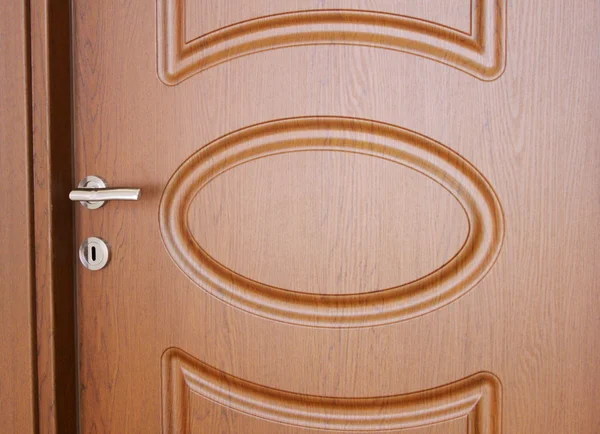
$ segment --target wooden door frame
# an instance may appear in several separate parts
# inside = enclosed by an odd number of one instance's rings
[[[0,360],[0,432],[35,432],[37,425],[37,399],[36,386],[34,298],[33,244],[31,150],[29,56],[29,11],[25,1],[5,2],[0,3],[0,116],[0,240],[2,244],[0,251],[0,346],[3,356]]]
[[[34,264],[34,309],[36,353],[37,409],[38,431],[42,433],[77,433],[77,408],[78,372],[76,330],[74,228],[73,207],[67,196],[73,184],[72,108],[71,4],[71,0],[24,0],[27,4],[29,15],[30,44],[31,134],[31,196],[33,200],[33,242],[31,246]]]

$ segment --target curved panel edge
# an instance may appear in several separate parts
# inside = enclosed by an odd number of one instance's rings
[[[473,288],[492,268],[500,252],[504,236],[504,217],[500,203],[493,189],[483,175],[465,159],[447,147],[427,137],[401,127],[363,119],[331,117],[308,117],[277,120],[248,127],[220,138],[197,151],[177,169],[165,187],[159,209],[160,230],[165,247],[181,271],[201,288],[222,301],[251,313],[278,321],[317,327],[361,327],[381,325],[413,318],[433,311],[459,298]],[[257,282],[236,273],[214,259],[191,237],[187,223],[187,211],[197,192],[217,176],[232,167],[259,158],[282,153],[325,150],[355,153],[385,159],[417,171],[440,184],[462,205],[469,222],[469,233],[461,250],[448,262],[433,272],[407,284],[370,293],[339,295],[321,295],[291,291]]]
[[[185,38],[185,0],[157,0],[157,27],[158,77],[167,85],[175,85],[200,72],[233,59],[254,53],[292,46],[333,44],[367,46],[408,53],[433,60],[460,70],[481,80],[490,81],[497,79],[503,73],[505,66],[506,0],[471,0],[472,20],[470,34],[443,25],[412,17],[381,12],[345,9],[297,11],[255,18],[218,29],[190,41]]]
[[[380,397],[350,398],[307,395],[274,389],[240,379],[201,362],[179,348],[171,348],[164,352],[162,360],[163,433],[185,433],[189,431],[189,392],[194,393],[217,404],[251,416],[278,423],[313,429],[352,431],[394,430],[426,426],[449,421],[461,417],[467,417],[467,434],[501,434],[502,387],[498,378],[490,372],[480,372],[454,382],[430,389],[404,394]]]

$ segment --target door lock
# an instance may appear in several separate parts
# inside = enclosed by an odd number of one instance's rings
[[[94,271],[100,270],[108,264],[110,257],[109,248],[105,241],[97,237],[91,237],[84,240],[79,249],[79,257],[82,264],[88,269]]]

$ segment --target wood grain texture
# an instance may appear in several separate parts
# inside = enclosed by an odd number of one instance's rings
[[[76,398],[77,388],[76,384],[77,368],[76,359],[74,282],[73,268],[75,257],[73,250],[73,211],[67,195],[73,185],[72,172],[70,39],[70,1],[31,0],[31,46],[33,183],[35,234],[35,260],[39,433],[75,433],[77,424]]]
[[[207,426],[213,426],[220,427],[221,431],[229,433],[260,434],[273,430],[273,422],[268,420],[252,416],[215,403],[192,391],[189,395],[189,404],[192,409],[186,433],[204,434]],[[367,432],[378,434],[465,434],[467,430],[468,417],[464,417],[433,425],[397,430],[372,430]],[[299,432],[303,434],[364,434],[365,431],[325,429],[298,428],[297,426],[277,423],[276,426],[277,434],[294,434]]]
[[[444,265],[462,249],[469,231],[469,221],[459,201],[437,182],[417,171],[395,162],[359,153],[312,148],[304,151],[282,153],[248,161],[215,177],[198,192],[189,207],[187,221],[190,235],[206,253],[227,268],[252,280],[290,291],[329,295],[343,295],[375,292],[402,285],[424,277]],[[222,243],[223,235],[231,232],[237,234],[235,247],[230,243]],[[369,194],[374,188],[380,190],[378,195]]]
[[[0,358],[0,431],[10,433],[33,433],[37,428],[36,399],[34,288],[32,254],[33,244],[31,186],[31,149],[29,92],[28,9],[25,0],[0,3],[0,127],[0,240],[2,244],[0,251],[0,350],[2,354]]]
[[[493,80],[501,76],[505,63],[505,0],[472,0],[469,11],[471,27],[465,32],[417,17],[363,9],[320,9],[291,11],[229,23],[225,27],[208,31],[203,35],[188,41],[186,26],[186,0],[158,0],[158,73],[165,84],[174,85],[199,72],[232,59],[249,54],[280,48],[304,45],[339,44],[360,45],[410,53],[450,65],[482,80]]]
[[[461,297],[481,280],[491,268],[500,252],[504,235],[504,224],[501,206],[492,188],[481,173],[460,156],[441,144],[419,134],[390,125],[359,119],[327,117],[287,119],[249,127],[215,141],[188,159],[176,172],[165,188],[160,207],[161,234],[168,251],[182,271],[201,287],[225,302],[253,313],[280,321],[308,325],[332,327],[363,327],[384,324],[416,317],[432,311]],[[467,237],[459,251],[440,267],[410,282],[370,293],[318,295],[270,286],[247,278],[221,264],[209,255],[190,235],[187,221],[190,204],[200,190],[213,179],[232,168],[253,160],[280,154],[312,151],[344,152],[384,159],[409,168],[438,183],[454,196],[465,211],[469,226]],[[331,225],[326,230],[337,232],[342,228]],[[365,198],[374,193],[369,190],[360,196]]]
[[[297,11],[340,10],[367,10],[396,15],[402,15],[440,24],[444,26],[468,33],[471,27],[471,0],[421,0],[417,2],[410,0],[286,0],[276,2],[268,0],[255,0],[251,2],[235,3],[227,3],[217,0],[206,0],[202,1],[189,1],[185,3],[185,18],[186,40],[191,40],[216,30],[238,23],[258,18]]]
[[[80,368],[81,432],[162,432],[163,422],[162,355],[168,348],[179,348],[206,366],[260,388],[307,396],[357,400],[367,397],[396,397],[438,388],[480,372],[491,372],[502,383],[502,433],[555,434],[596,434],[598,430],[600,335],[597,248],[600,243],[600,150],[596,140],[600,135],[597,40],[600,6],[596,0],[584,0],[575,6],[558,0],[509,1],[506,5],[506,70],[496,81],[482,81],[446,64],[366,46],[308,45],[248,55],[210,68],[174,86],[165,86],[157,74],[156,4],[135,0],[73,1],[75,179],[93,174],[105,177],[111,185],[140,187],[143,199],[135,203],[113,202],[94,212],[76,206],[76,242],[97,235],[111,243],[112,262],[98,273],[78,268],[77,296]],[[173,175],[191,158],[206,163],[206,177],[244,156],[232,151],[225,160],[205,158],[212,143],[252,126],[304,118],[368,119],[372,125],[387,124],[443,145],[449,153],[433,153],[428,171],[435,172],[438,157],[460,155],[458,175],[473,166],[493,188],[504,214],[504,242],[495,264],[481,281],[463,296],[427,314],[377,327],[307,327],[252,314],[216,297],[180,270],[165,247],[161,234],[161,199]],[[282,424],[236,411],[189,392],[189,432],[247,432],[324,434],[325,430]],[[307,178],[306,184],[331,196],[351,193],[353,202],[384,201],[390,189],[369,182],[372,175],[358,171],[356,181],[370,187],[358,191],[337,182],[318,184]],[[463,226],[465,217],[427,203],[428,217],[452,228]],[[468,417],[407,432],[421,434],[467,431]],[[373,126],[362,132],[350,131],[330,144],[372,143],[380,128]],[[350,214],[334,228],[342,242],[356,234],[343,228],[360,226],[362,214]],[[276,156],[259,159],[265,172],[282,179],[287,169]],[[240,233],[223,230],[219,242],[233,251],[239,244]],[[268,192],[248,190],[246,201],[265,206]],[[222,22],[230,22],[227,12],[240,2],[232,0],[214,13],[223,13]],[[314,152],[293,164],[317,165]],[[414,194],[428,198],[424,184],[413,183]],[[390,149],[407,149],[403,141],[391,140]],[[179,253],[191,260],[195,251],[184,248]],[[330,261],[340,263],[344,255],[335,252]],[[307,283],[289,279],[290,289]],[[288,212],[291,226],[302,220]],[[233,167],[224,177],[251,164]],[[377,157],[355,154],[360,161]],[[461,194],[478,194],[469,186]],[[188,188],[196,193],[201,183]]]
[[[163,355],[163,433],[189,433],[189,417],[196,412],[190,405],[189,398],[192,392],[220,405],[250,415],[281,424],[324,430],[373,432],[414,428],[422,426],[431,426],[461,418],[468,418],[466,434],[501,434],[501,384],[496,377],[488,373],[478,373],[450,384],[424,391],[395,396],[349,399],[297,394],[263,387],[229,375],[202,363],[181,350],[174,348],[166,351]]]

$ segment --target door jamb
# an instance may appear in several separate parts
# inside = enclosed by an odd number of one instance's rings
[[[35,310],[36,332],[38,428],[41,433],[77,432],[77,383],[78,365],[77,360],[74,258],[74,231],[73,208],[67,196],[73,184],[72,154],[71,23],[71,0],[29,0],[30,26],[32,164],[33,174],[32,187],[34,226],[34,242],[33,249],[35,273]]]

